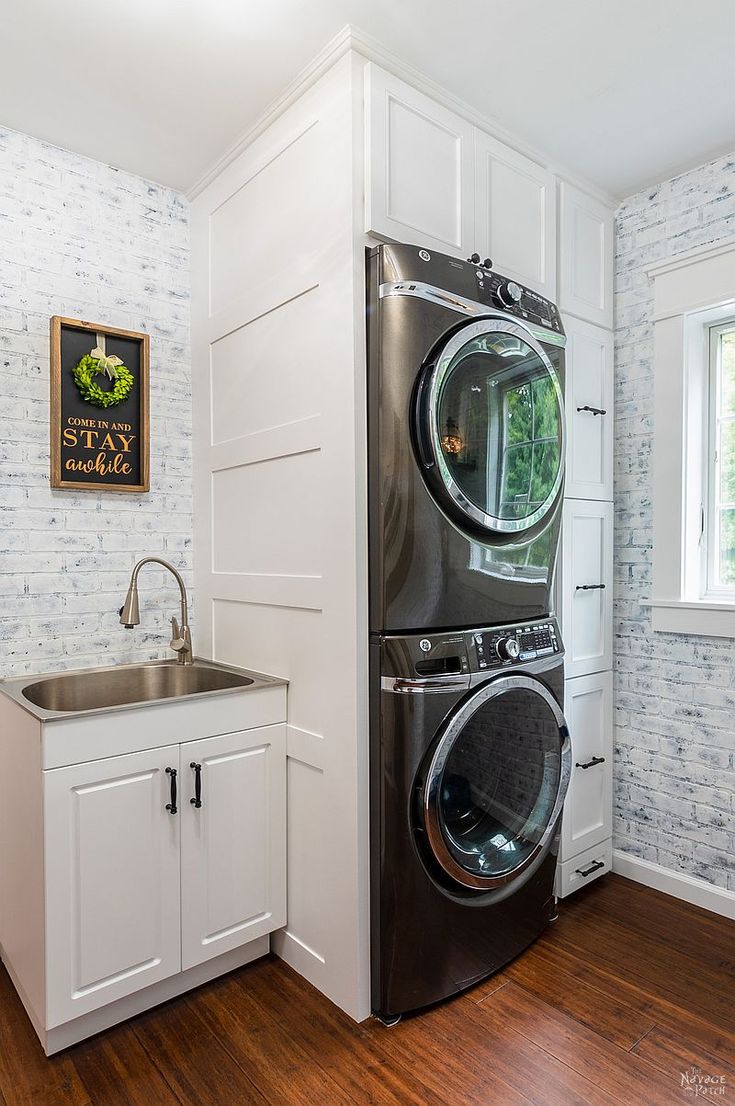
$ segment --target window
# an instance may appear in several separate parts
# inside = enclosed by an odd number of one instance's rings
[[[703,530],[705,562],[703,576],[704,594],[710,596],[726,595],[735,598],[735,319],[709,328],[709,397],[705,463],[703,467],[706,487],[703,501],[706,506]]]

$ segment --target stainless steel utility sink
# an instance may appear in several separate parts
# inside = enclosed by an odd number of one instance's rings
[[[82,713],[103,711],[183,697],[209,695],[284,681],[197,658],[192,665],[181,665],[173,661],[152,662],[84,670],[46,676],[2,681],[1,690],[43,720]]]

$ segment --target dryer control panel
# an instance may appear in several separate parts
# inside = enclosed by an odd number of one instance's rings
[[[476,631],[471,635],[478,669],[487,669],[526,663],[562,652],[562,644],[556,623],[553,619],[486,630]]]

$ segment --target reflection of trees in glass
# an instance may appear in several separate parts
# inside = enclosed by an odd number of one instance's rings
[[[503,454],[503,464],[501,500],[503,518],[526,517],[545,501],[553,485],[559,465],[559,419],[556,393],[551,379],[546,374],[505,392],[506,445]]]

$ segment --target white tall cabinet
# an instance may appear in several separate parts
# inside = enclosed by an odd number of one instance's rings
[[[612,864],[612,766],[613,750],[612,685],[613,607],[613,389],[612,276],[613,263],[612,210],[601,202],[562,181],[559,193],[559,303],[567,336],[566,377],[567,446],[565,498],[557,595],[566,655],[565,710],[572,740],[573,768],[563,821],[556,893],[563,898],[608,871]]]
[[[364,246],[383,240],[412,242],[463,258],[476,251],[504,272],[558,300],[561,179],[544,158],[500,141],[491,128],[447,96],[367,57],[360,42],[290,97],[252,132],[253,138],[197,193],[192,204],[195,512],[195,562],[198,614],[203,647],[212,657],[288,677],[288,919],[272,947],[355,1019],[369,1014],[367,563],[365,316]],[[571,288],[581,303],[594,254],[592,229],[581,222],[574,241],[583,244]],[[599,481],[609,480],[607,453],[596,460]],[[579,479],[589,477],[590,467],[580,458]],[[610,239],[603,238],[604,264],[608,264]],[[597,391],[589,390],[589,404],[601,402]]]

